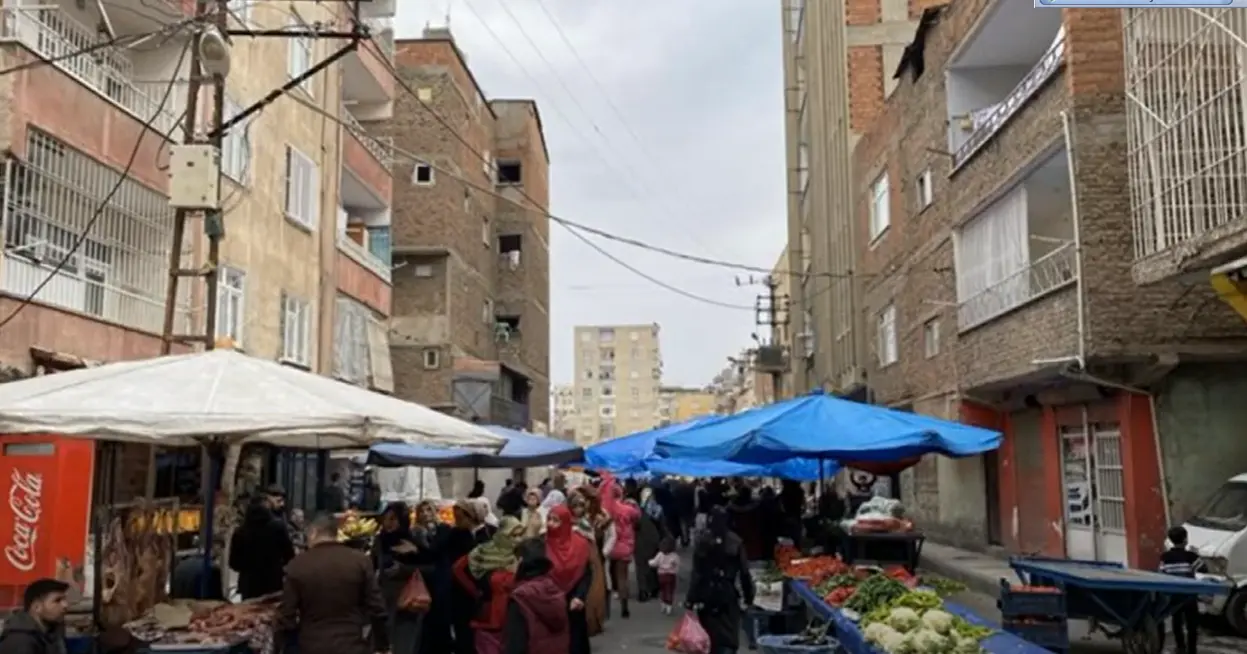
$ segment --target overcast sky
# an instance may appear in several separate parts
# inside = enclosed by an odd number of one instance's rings
[[[488,97],[535,98],[542,114],[551,158],[551,213],[560,217],[681,252],[768,268],[774,266],[785,241],[784,152],[780,5],[777,0],[629,0],[625,2],[585,2],[581,0],[509,0],[505,9],[499,0],[405,0],[399,3],[398,37],[418,37],[425,25],[444,26],[448,10],[455,38]],[[754,319],[752,311],[711,306],[658,287],[591,249],[561,226],[551,225],[551,376],[555,383],[571,382],[574,325],[660,323],[666,384],[704,385],[726,364],[726,357],[751,344]],[[663,281],[695,295],[750,308],[760,287],[737,287],[736,277],[746,281],[749,273],[691,263],[590,236],[613,255]]]

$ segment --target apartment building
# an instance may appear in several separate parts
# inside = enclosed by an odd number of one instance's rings
[[[397,396],[448,411],[470,420],[530,430],[535,422],[549,425],[549,162],[540,115],[533,100],[488,99],[448,29],[430,29],[421,38],[397,41],[396,67],[410,93],[400,92],[387,131],[398,149],[422,160],[396,162],[393,246],[395,254],[394,307],[390,330]]]
[[[561,384],[553,387],[551,394],[551,425],[550,436],[572,440],[576,440],[577,408],[575,390],[572,384]]]
[[[578,442],[592,443],[651,429],[661,423],[660,406],[662,363],[660,344],[660,327],[656,324],[644,325],[578,326],[574,328],[575,381],[573,385],[577,403],[578,424],[576,430]]]
[[[785,246],[772,272],[772,276],[776,283],[776,294],[780,304],[784,309],[781,314],[781,324],[772,329],[770,336],[771,343],[781,348],[786,357],[787,369],[781,376],[781,389],[777,399],[785,399],[805,391],[808,387],[797,389],[795,384],[796,378],[793,367],[806,365],[805,352],[812,349],[812,344],[796,338],[793,328],[793,318],[791,309],[793,304],[794,280],[800,285],[800,279],[793,275],[793,270],[790,266],[789,249]]]
[[[754,365],[754,353],[749,350],[743,350],[738,356],[729,358],[729,362],[713,379],[708,389],[714,398],[714,413],[729,415],[774,402],[776,398],[774,391],[774,383],[771,375],[757,370]]]
[[[131,48],[104,48],[77,57],[67,55],[98,43],[105,21],[121,37],[146,34],[177,23],[187,3],[123,0],[103,4],[57,1],[0,8],[0,67],[11,71],[0,80],[0,106],[4,107],[3,249],[0,259],[0,316],[16,315],[1,329],[0,360],[9,378],[160,354],[174,213],[168,198],[168,146],[183,137],[178,125],[187,101],[191,29],[175,29]],[[234,128],[226,136],[221,158],[225,204],[216,341],[252,354],[384,390],[390,387],[389,357],[380,324],[388,317],[390,288],[386,238],[391,177],[383,154],[359,155],[364,146],[329,117],[383,118],[391,109],[394,83],[383,62],[390,54],[370,42]],[[227,86],[226,116],[236,114],[327,56],[339,43],[330,39],[266,37],[234,40]],[[156,460],[145,447],[128,446],[121,449],[116,496],[123,500],[152,488]],[[204,285],[184,277],[179,284],[174,333],[195,334],[204,331]],[[264,3],[237,3],[232,21],[259,29],[299,28],[288,9]],[[299,13],[308,24],[349,25],[345,4],[307,4]],[[349,229],[332,230],[340,205],[369,222],[369,244],[345,237]],[[202,222],[192,219],[182,245],[184,267],[203,264]],[[394,3],[374,2],[363,17],[384,44]],[[366,328],[338,332],[348,305]],[[210,119],[209,90],[204,90],[201,125]]]
[[[851,152],[858,139],[874,124],[882,107],[898,83],[893,74],[926,6],[939,4],[939,0],[782,0],[788,186],[788,258],[798,275],[792,282],[791,332],[812,347],[802,348],[792,360],[794,392],[820,387],[864,399],[866,379],[862,360],[865,344],[859,308],[861,279],[856,263],[856,234],[849,197],[857,173],[851,167]]]
[[[1244,375],[1229,365],[1243,350],[1247,329],[1207,286],[1170,279],[1139,287],[1132,276],[1138,225],[1131,219],[1130,151],[1141,120],[1131,114],[1128,80],[1142,74],[1125,54],[1123,11],[1043,8],[998,0],[971,0],[926,9],[897,68],[899,81],[873,124],[855,144],[853,202],[863,321],[870,335],[866,361],[872,399],[878,403],[1000,430],[1005,443],[987,456],[959,459],[931,456],[901,476],[902,498],[931,536],[963,545],[1001,545],[1011,551],[1118,561],[1145,568],[1154,564],[1165,531],[1225,478],[1245,468],[1247,449],[1235,435],[1243,411],[1227,400],[1243,388]],[[1184,48],[1180,33],[1145,30],[1138,48]]]

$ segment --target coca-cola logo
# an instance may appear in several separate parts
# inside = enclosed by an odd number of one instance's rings
[[[13,518],[13,530],[11,541],[4,549],[6,559],[15,569],[25,572],[32,571],[36,564],[35,549],[38,537],[39,522],[41,517],[42,474],[34,473],[23,473],[15,469],[12,473],[9,492],[9,505]]]

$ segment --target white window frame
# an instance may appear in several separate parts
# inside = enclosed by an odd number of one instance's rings
[[[435,184],[436,178],[436,171],[430,164],[418,163],[414,166],[411,180],[412,184],[419,186],[431,186]],[[419,174],[421,170],[427,170],[428,174],[428,181],[419,181]]]
[[[221,152],[221,170],[224,175],[238,184],[245,185],[250,181],[251,148],[249,130],[251,122],[251,116],[232,126],[222,139]],[[226,98],[224,116],[228,120],[242,113],[243,107],[232,99]]]
[[[936,356],[940,353],[941,343],[941,332],[939,318],[932,318],[923,324],[924,351],[925,357],[929,359]]]
[[[427,370],[434,370],[440,368],[440,351],[434,348],[428,348],[423,351],[422,358],[423,367]]]
[[[242,270],[229,266],[219,266],[218,271],[217,302],[217,316],[215,328],[215,338],[230,338],[235,348],[242,348],[245,322],[246,274]]]
[[[878,361],[881,368],[897,363],[899,359],[897,332],[897,314],[895,304],[890,304],[878,313],[876,325],[877,341],[877,351]]]
[[[312,308],[308,301],[286,294],[282,299],[283,325],[282,350],[281,361],[287,362],[310,368],[311,364]]]
[[[915,189],[917,196],[918,210],[921,211],[930,206],[933,202],[933,176],[930,168],[927,168],[918,176]]]
[[[307,37],[290,37],[288,43],[288,73],[289,79],[294,79],[305,73],[313,67],[314,51],[314,39]],[[309,77],[298,86],[310,96],[314,96],[313,78]],[[297,30],[304,30],[308,27],[298,20],[292,20],[289,26]]]
[[[890,226],[890,185],[888,173],[885,171],[877,177],[870,187],[871,193],[869,233],[872,242],[880,238]]]
[[[284,213],[288,219],[310,230],[317,229],[319,213],[319,170],[316,162],[293,146],[287,144],[286,149]]]

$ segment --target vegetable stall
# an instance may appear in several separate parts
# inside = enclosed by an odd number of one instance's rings
[[[1048,651],[1011,634],[998,630],[968,610],[944,598],[962,589],[958,585],[941,581],[926,585],[919,578],[900,566],[884,568],[849,565],[837,556],[802,557],[792,548],[777,550],[777,568],[785,579],[785,604],[798,604],[813,619],[830,625],[829,631],[848,654],[1040,654]]]

